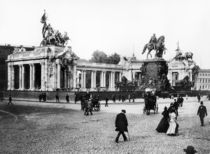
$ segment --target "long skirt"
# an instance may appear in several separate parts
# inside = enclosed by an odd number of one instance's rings
[[[175,122],[174,121],[169,123],[169,127],[166,133],[168,135],[176,135],[178,133],[178,129],[179,125]]]
[[[169,127],[168,119],[163,117],[159,123],[156,129],[157,132],[162,133],[166,133]]]

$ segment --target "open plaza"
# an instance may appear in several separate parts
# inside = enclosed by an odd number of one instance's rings
[[[17,2],[13,0],[3,0],[0,9],[0,17],[2,21],[0,43],[0,154],[109,154],[210,154],[210,118],[208,114],[210,110],[210,80],[209,49],[209,35],[210,20],[206,15],[210,13],[207,1],[203,2],[171,2],[164,0],[160,2],[155,0],[147,1],[126,0],[122,1],[103,1],[97,0],[83,1],[58,1],[42,0],[31,1],[21,0]]]
[[[85,116],[81,108],[80,102],[75,103],[73,102],[67,103],[63,102],[59,103],[46,103],[33,101],[29,102],[24,100],[20,101],[14,101],[12,105],[8,106],[6,101],[1,102],[0,107],[0,132],[1,136],[0,143],[0,153],[45,153],[49,154],[58,153],[99,153],[140,154],[179,154],[184,153],[183,149],[190,145],[195,147],[199,154],[209,154],[210,150],[209,146],[210,140],[210,117],[205,118],[205,126],[201,128],[199,118],[197,115],[197,111],[199,104],[196,97],[189,97],[184,99],[183,107],[179,107],[179,115],[177,121],[179,125],[179,132],[177,136],[168,136],[164,133],[157,133],[155,130],[162,116],[161,114],[163,110],[164,106],[169,106],[173,99],[165,99],[159,98],[157,101],[159,109],[158,110],[158,114],[153,114],[153,112],[149,115],[143,114],[143,108],[144,106],[143,99],[138,99],[133,103],[126,101],[123,103],[118,101],[114,104],[111,100],[108,107],[105,107],[103,100],[101,103],[101,110],[93,113],[91,116]],[[126,143],[121,137],[118,144],[114,142],[117,133],[115,130],[115,120],[116,114],[120,112],[122,108],[125,109],[128,121],[129,139]],[[210,109],[210,102],[204,95],[201,99],[209,111]]]

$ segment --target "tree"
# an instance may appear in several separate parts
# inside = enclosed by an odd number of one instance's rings
[[[120,55],[116,53],[112,54],[113,55],[108,56],[102,51],[97,50],[93,52],[92,57],[90,60],[90,62],[102,63],[113,64],[118,64],[120,60]]]
[[[120,60],[120,55],[116,53],[115,53],[111,55],[107,58],[107,63],[112,64],[118,64]]]
[[[106,63],[107,59],[107,55],[102,51],[97,50],[93,52],[92,57],[90,60],[91,62],[100,63]]]
[[[195,65],[192,70],[192,80],[194,84],[197,79],[198,74],[200,69],[198,65]]]

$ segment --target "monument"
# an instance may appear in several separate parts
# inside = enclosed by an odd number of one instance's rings
[[[14,50],[12,54],[9,55],[7,59],[8,67],[8,90],[31,91],[56,91],[60,89],[68,91],[76,88],[76,67],[78,58],[76,55],[72,50],[70,46],[67,46],[67,42],[69,39],[66,32],[63,36],[58,30],[54,30],[47,22],[46,12],[45,12],[41,19],[41,23],[43,23],[42,33],[43,39],[39,47],[35,47],[34,50],[27,51],[25,48],[21,47]]]
[[[149,42],[144,47],[142,54],[144,54],[148,48],[147,57],[147,59],[143,61],[143,64],[140,69],[141,70],[141,74],[142,80],[141,79],[140,89],[143,90],[147,88],[155,89],[158,91],[162,91],[169,90],[170,88],[170,84],[168,78],[167,80],[168,68],[167,62],[163,59],[163,53],[164,53],[166,49],[164,44],[165,40],[165,36],[161,36],[157,39],[155,35],[155,33],[151,38]],[[148,56],[150,55],[151,57],[151,51],[155,51],[155,57],[150,59],[149,58]]]

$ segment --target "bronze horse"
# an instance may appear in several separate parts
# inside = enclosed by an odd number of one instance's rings
[[[151,43],[147,43],[144,47],[142,53],[143,55],[145,52],[147,48],[148,50],[147,55],[147,60],[149,55],[152,57],[151,52],[153,50],[157,51],[156,52],[155,57],[162,58],[163,53],[166,49],[164,45],[165,38],[164,36],[160,36],[155,44]]]

